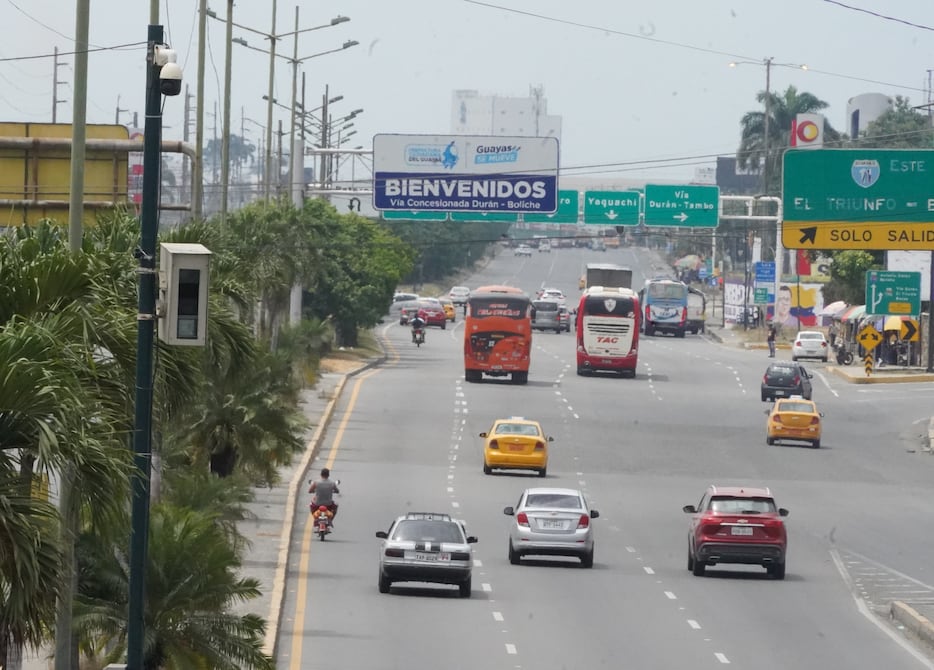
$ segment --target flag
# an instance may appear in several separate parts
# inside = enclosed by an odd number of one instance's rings
[[[807,113],[809,114],[798,114],[796,118],[792,123],[791,136],[791,146],[799,148],[820,148],[823,142],[824,120],[823,115]]]

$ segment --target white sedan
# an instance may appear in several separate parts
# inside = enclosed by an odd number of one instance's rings
[[[800,358],[818,358],[827,363],[829,356],[829,346],[823,333],[819,331],[799,331],[792,346],[792,360],[796,361]]]

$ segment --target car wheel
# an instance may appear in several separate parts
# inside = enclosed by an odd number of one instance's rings
[[[775,444],[775,439],[771,437],[767,437],[766,440],[766,444],[770,446]]]
[[[446,321],[442,321],[441,325],[441,329],[444,330],[446,329]]]
[[[492,473],[492,468],[484,462],[483,469],[483,473],[487,475],[493,474]]]
[[[547,468],[541,468],[538,472],[538,476],[544,479],[547,475]]]
[[[770,565],[767,569],[768,574],[775,579],[780,580],[784,580],[785,576],[785,563],[776,564]]]
[[[693,575],[699,577],[705,574],[706,563],[699,559],[695,558],[692,571]]]
[[[693,571],[694,565],[694,559],[693,552],[689,546],[687,554],[687,571]]]
[[[381,573],[379,576],[378,586],[379,592],[384,594],[390,592],[391,584],[392,584],[391,580]]]
[[[810,400],[812,399],[812,392],[808,392],[805,396],[805,399]]]
[[[825,357],[822,359],[824,363],[827,363],[828,361],[828,357]]]
[[[578,367],[577,370],[577,375],[580,376],[589,376],[589,371],[587,368],[583,367]]]
[[[559,327],[555,329],[555,333],[557,334],[561,334],[562,330],[563,329]]]
[[[820,438],[812,441],[812,447],[818,449],[820,448],[821,444]]]
[[[510,539],[508,546],[508,559],[511,565],[519,565],[521,556],[513,547],[511,540]]]
[[[399,324],[400,326],[404,326],[405,324],[405,322],[404,321],[400,319]]]
[[[761,400],[764,402],[768,401],[768,398],[766,394],[762,392],[761,396]]]
[[[798,357],[793,355],[791,360],[795,362],[798,361]]]
[[[459,584],[459,595],[463,598],[470,598],[472,591],[472,582],[471,577],[468,577],[466,581]]]
[[[581,557],[581,567],[587,569],[592,568],[594,561],[594,547],[592,547],[590,551]]]

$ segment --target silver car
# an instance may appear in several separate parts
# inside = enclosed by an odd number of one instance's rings
[[[394,582],[424,582],[457,585],[461,597],[470,597],[473,560],[471,544],[476,543],[478,538],[467,535],[464,523],[443,513],[409,513],[396,519],[388,531],[377,531],[376,537],[382,539],[379,556],[378,588],[380,593],[388,593]]]
[[[590,508],[584,496],[579,490],[559,488],[530,488],[523,492],[516,507],[505,507],[504,514],[514,517],[514,523],[510,526],[508,549],[508,557],[511,564],[518,565],[522,556],[535,555],[568,556],[579,557],[583,568],[592,568],[595,546],[591,521],[599,517],[599,511]]]

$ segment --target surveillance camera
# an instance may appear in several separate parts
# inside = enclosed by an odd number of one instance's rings
[[[160,89],[162,94],[168,96],[176,96],[180,94],[182,81],[182,70],[176,63],[171,62],[164,65],[160,70]]]

